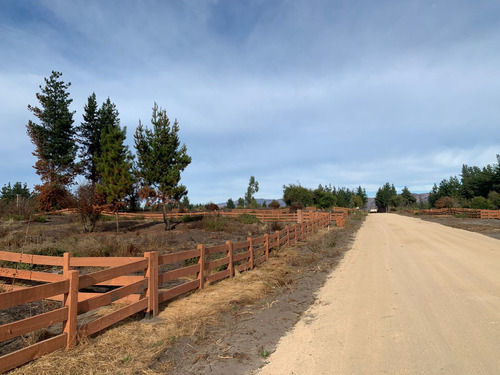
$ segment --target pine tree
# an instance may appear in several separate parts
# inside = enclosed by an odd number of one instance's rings
[[[96,169],[100,176],[100,181],[96,186],[97,193],[102,195],[107,204],[112,208],[115,213],[117,233],[119,229],[118,214],[119,208],[125,204],[125,197],[133,191],[134,177],[131,171],[133,158],[128,148],[124,143],[126,136],[126,128],[121,129],[117,118],[117,123],[113,125],[104,127],[101,134],[101,143],[102,151],[101,155],[96,158]]]
[[[402,189],[401,195],[402,201],[402,205],[407,207],[415,204],[417,200],[416,199],[406,186]]]
[[[375,200],[376,206],[377,206],[379,210],[387,212],[392,198],[397,195],[397,193],[395,187],[387,182],[387,183],[382,186],[384,187],[379,188],[376,195]]]
[[[96,165],[96,159],[101,153],[101,124],[99,120],[98,110],[98,106],[95,93],[92,93],[88,98],[87,104],[84,107],[83,121],[77,129],[78,133],[78,140],[81,145],[79,155],[81,162],[82,174],[90,181],[93,186],[98,182],[98,175]]]
[[[227,201],[226,206],[227,209],[233,209],[235,208],[235,204],[233,200],[231,199],[233,198],[229,198]]]
[[[84,108],[85,112],[83,116],[84,120],[78,128],[79,141],[81,145],[80,152],[82,174],[90,181],[93,186],[99,182],[100,178],[96,165],[97,159],[101,156],[102,152],[101,138],[103,129],[113,126],[119,126],[119,115],[115,104],[111,102],[109,96],[99,109],[97,102],[95,93],[88,97],[88,101]]]
[[[138,160],[137,164],[139,177],[142,185],[141,196],[150,202],[162,204],[164,221],[166,230],[170,230],[170,222],[167,217],[167,204],[172,205],[178,203],[187,193],[186,187],[180,184],[181,173],[191,162],[191,157],[187,155],[187,149],[185,145],[180,143],[178,133],[180,128],[176,119],[172,126],[165,110],[154,103],[151,122],[153,126],[151,130],[143,127],[140,122],[135,134],[135,143]]]
[[[45,87],[39,86],[42,92],[36,94],[40,107],[28,105],[28,109],[38,118],[40,125],[30,120],[27,126],[27,132],[36,149],[33,153],[38,159],[34,167],[44,184],[34,187],[39,193],[38,199],[41,209],[48,210],[64,205],[63,201],[67,192],[66,188],[74,179],[75,158],[77,150],[77,146],[75,142],[75,132],[73,116],[75,112],[70,112],[69,107],[72,102],[67,91],[71,84],[60,80],[62,73],[53,71],[49,79],[45,78]]]

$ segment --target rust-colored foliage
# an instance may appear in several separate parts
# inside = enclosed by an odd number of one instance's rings
[[[205,207],[207,211],[215,211],[219,210],[219,208],[217,204],[213,203],[208,203],[210,204],[206,204]]]
[[[71,194],[68,192],[64,186],[56,184],[45,183],[44,185],[39,185],[35,186],[35,189],[38,193],[36,197],[38,203],[38,207],[40,211],[49,211],[67,208],[71,208],[72,204]]]

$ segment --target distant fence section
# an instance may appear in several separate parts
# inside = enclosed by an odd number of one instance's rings
[[[348,215],[350,209],[339,207],[335,207],[330,212],[314,212],[310,210],[299,210],[291,214],[288,209],[269,209],[265,210],[259,209],[234,209],[229,211],[225,210],[188,212],[183,213],[173,212],[166,213],[168,218],[177,218],[193,216],[206,216],[215,215],[233,217],[237,217],[243,214],[253,215],[259,220],[263,222],[271,222],[275,221],[279,222],[298,223],[305,221],[311,220],[318,215],[324,215],[329,214],[331,221],[335,222],[337,226],[343,226]],[[163,220],[163,213],[156,211],[146,211],[137,213],[119,213],[119,217],[127,217],[132,218],[137,217],[141,217],[152,220]],[[105,212],[105,215],[113,215],[115,214]]]
[[[465,215],[471,218],[486,219],[500,219],[500,210],[486,210],[480,209],[458,208],[443,208],[441,209],[415,210],[407,211],[415,214],[438,215]]]
[[[53,300],[62,302],[59,308],[20,320],[0,325],[0,345],[21,336],[42,329],[51,328],[53,335],[49,338],[0,357],[0,374],[60,348],[70,348],[75,345],[77,336],[94,334],[130,316],[142,311],[150,315],[158,315],[158,304],[197,289],[203,289],[206,283],[234,277],[235,273],[253,269],[257,265],[269,259],[269,253],[291,243],[295,243],[330,225],[333,219],[338,226],[344,226],[348,213],[346,209],[338,209],[332,213],[320,212],[300,212],[293,214],[278,212],[260,216],[256,213],[260,220],[298,221],[296,223],[273,233],[239,242],[228,241],[224,244],[210,247],[200,244],[195,249],[162,255],[157,252],[148,252],[142,257],[73,257],[71,253],[65,253],[63,257],[31,255],[0,251],[0,276],[13,281],[11,285],[4,284],[0,285],[3,290],[0,294],[0,309],[12,308],[36,301]],[[51,273],[33,270],[34,265],[51,266]],[[14,285],[16,280],[35,282],[36,286]],[[228,215],[241,215],[241,210]],[[89,268],[94,271],[87,274]]]

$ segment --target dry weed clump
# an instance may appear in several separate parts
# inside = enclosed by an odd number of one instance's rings
[[[196,336],[202,339],[206,333],[206,326],[215,324],[220,313],[231,309],[232,304],[244,304],[251,303],[263,297],[269,289],[263,280],[262,270],[257,269],[253,271],[240,274],[231,280],[226,280],[209,286],[202,291],[193,293],[163,306],[159,315],[151,320],[137,320],[129,319],[126,323],[116,326],[93,338],[82,338],[78,346],[70,351],[59,350],[13,371],[12,374],[118,374],[165,374],[173,364],[167,362],[163,363],[159,360],[176,339],[183,336]]]

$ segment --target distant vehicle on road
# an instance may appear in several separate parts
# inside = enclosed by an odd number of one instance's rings
[[[372,213],[377,213],[378,211],[379,210],[375,207],[371,207],[373,208],[370,208],[369,212]]]

